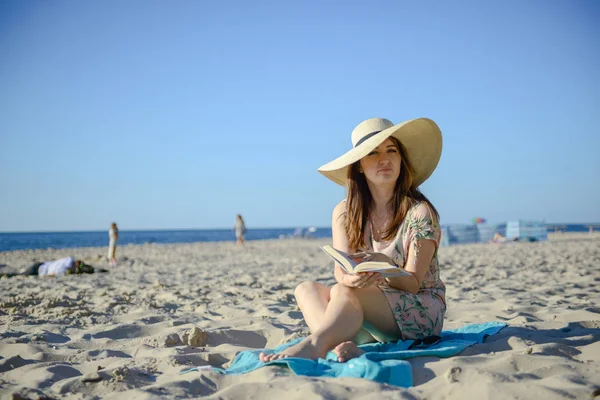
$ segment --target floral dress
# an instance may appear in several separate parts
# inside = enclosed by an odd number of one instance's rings
[[[436,248],[428,270],[418,292],[414,294],[391,287],[383,280],[378,286],[384,294],[391,308],[404,340],[411,339],[417,339],[432,335],[439,335],[442,329],[444,316],[446,310],[445,291],[445,285],[440,279],[437,252],[441,236],[439,224],[433,221],[430,209],[425,202],[419,202],[412,206],[400,226],[394,240],[378,242],[373,239],[370,228],[367,233],[368,237],[369,250],[385,254],[401,266],[405,266],[408,256],[409,249],[411,245],[417,258],[420,245],[419,241],[424,239],[435,241]]]

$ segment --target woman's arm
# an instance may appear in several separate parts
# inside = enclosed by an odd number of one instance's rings
[[[412,274],[411,276],[388,278],[386,279],[390,286],[402,290],[415,294],[419,291],[423,280],[430,267],[430,264],[436,249],[436,242],[432,240],[421,239],[416,242],[416,246],[418,246],[418,251],[416,250],[414,245],[410,245],[407,261],[404,269]]]
[[[423,202],[410,211],[406,218],[409,229],[406,234],[408,242],[408,252],[404,269],[412,274],[412,276],[389,279],[388,281],[391,286],[414,294],[418,292],[425,277],[429,269],[439,243],[440,237],[440,230],[438,220],[427,203]]]
[[[344,224],[345,216],[345,201],[342,201],[337,204],[332,213],[332,231],[333,247],[349,254],[354,253],[348,248],[349,244]],[[341,283],[343,278],[344,273],[341,267],[335,262],[335,277],[337,282]]]
[[[350,249],[348,239],[344,225],[345,217],[345,202],[341,201],[334,209],[332,217],[332,231],[333,247],[349,254],[354,253],[354,249]],[[334,274],[337,282],[349,287],[358,288],[364,288],[373,284],[381,277],[380,274],[374,273],[347,274],[336,262]]]

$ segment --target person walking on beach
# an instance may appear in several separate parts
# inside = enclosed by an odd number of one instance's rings
[[[243,245],[244,243],[244,236],[246,232],[245,222],[240,214],[237,214],[234,229],[235,230],[236,242],[237,245]]]
[[[109,240],[108,255],[109,265],[113,266],[117,266],[116,253],[116,244],[118,240],[119,234],[117,224],[113,222],[109,230]]]
[[[434,121],[424,118],[411,120],[395,125],[387,119],[375,118],[361,122],[353,131],[351,137],[353,148],[343,155],[319,168],[319,172],[337,184],[346,186],[347,197],[334,208],[332,218],[333,247],[350,254],[357,261],[382,261],[406,270],[411,275],[385,279],[378,273],[348,274],[336,263],[334,273],[337,284],[330,288],[319,282],[305,281],[295,288],[295,296],[311,334],[301,342],[276,354],[260,354],[260,360],[265,362],[286,357],[298,357],[312,359],[323,358],[332,349],[342,363],[363,353],[356,345],[376,341],[382,342],[423,338],[440,334],[446,309],[445,286],[440,279],[437,252],[441,236],[438,213],[432,204],[417,188],[432,174],[440,159],[442,147],[441,132]]]

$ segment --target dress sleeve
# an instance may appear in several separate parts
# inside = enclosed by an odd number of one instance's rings
[[[409,247],[413,247],[415,254],[415,264],[418,258],[419,250],[422,240],[430,240],[434,241],[436,248],[439,247],[440,237],[441,239],[441,231],[439,223],[432,210],[425,202],[421,202],[410,211],[407,217],[407,236]]]

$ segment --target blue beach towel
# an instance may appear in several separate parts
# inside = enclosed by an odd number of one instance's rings
[[[441,340],[430,345],[422,344],[415,347],[415,341],[411,340],[383,343],[364,344],[359,347],[366,352],[359,357],[344,363],[337,362],[337,358],[331,351],[327,354],[326,359],[311,360],[299,358],[289,358],[263,363],[259,360],[259,353],[277,353],[299,342],[302,338],[291,341],[271,350],[252,350],[244,351],[238,354],[228,369],[212,368],[222,373],[233,375],[247,373],[266,365],[286,365],[297,375],[328,377],[351,377],[362,378],[402,387],[412,387],[412,371],[410,363],[404,360],[415,357],[426,356],[448,357],[458,354],[471,345],[483,342],[487,336],[495,334],[505,327],[506,323],[494,322],[468,325],[456,329],[444,331],[440,334]],[[185,373],[206,368],[206,366],[190,369],[180,373]]]

